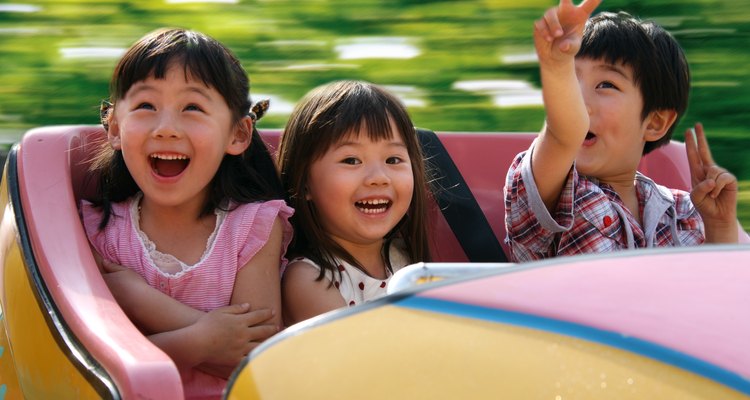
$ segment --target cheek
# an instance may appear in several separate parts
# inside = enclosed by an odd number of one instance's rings
[[[411,169],[403,172],[399,175],[399,180],[393,184],[398,186],[398,190],[405,194],[408,193],[410,200],[413,195],[415,183],[414,177],[413,173]]]

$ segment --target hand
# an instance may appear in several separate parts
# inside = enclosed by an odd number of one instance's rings
[[[104,273],[114,273],[126,270],[131,270],[128,268],[114,263],[107,260],[105,260],[100,257],[99,256],[101,267]]]
[[[226,365],[235,367],[248,353],[262,342],[280,330],[277,325],[268,323],[275,315],[270,309],[249,310],[250,306],[246,303],[232,305],[219,308],[207,313],[194,324],[195,333],[202,338],[204,359],[207,364]]]
[[[704,131],[702,124],[697,123],[694,129],[688,129],[685,134],[685,142],[692,183],[691,200],[702,217],[706,228],[706,242],[712,242],[736,242],[737,228],[736,224],[738,185],[736,177],[727,170],[717,165],[712,156]],[[724,230],[730,235],[729,239],[722,240]],[[722,236],[715,237],[718,233],[714,230],[721,230]],[[735,237],[734,241],[730,238],[733,231]]]
[[[534,40],[540,63],[551,61],[563,61],[573,57],[578,51],[580,47],[582,34],[585,24],[591,14],[601,2],[601,0],[585,0],[576,7],[571,0],[560,0],[559,5],[547,10],[542,18],[534,22]]]

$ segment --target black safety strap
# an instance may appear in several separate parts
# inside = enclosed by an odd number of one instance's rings
[[[508,262],[507,258],[487,219],[451,157],[435,133],[431,130],[416,128],[417,134],[427,163],[433,170],[437,183],[435,193],[435,200],[470,262]]]

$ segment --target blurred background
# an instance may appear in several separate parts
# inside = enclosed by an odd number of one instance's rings
[[[418,126],[440,131],[539,131],[544,117],[531,35],[532,23],[555,1],[527,0],[473,0],[451,1],[421,0],[260,0],[56,1],[0,2],[0,144],[5,150],[31,127],[56,124],[97,124],[99,101],[108,97],[108,82],[115,63],[129,45],[149,31],[168,25],[200,30],[226,44],[238,55],[250,76],[252,100],[271,99],[270,114],[259,121],[260,128],[283,128],[294,104],[311,88],[335,79],[365,79],[385,86],[400,96]],[[653,19],[669,30],[685,48],[694,78],[690,106],[676,131],[675,138],[682,141],[684,130],[698,120],[705,124],[716,160],[740,178],[740,221],[750,231],[750,49],[750,2],[702,0],[605,0],[598,10],[624,10],[642,18]]]

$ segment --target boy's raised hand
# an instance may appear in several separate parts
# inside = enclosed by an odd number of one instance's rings
[[[736,243],[738,234],[737,227],[737,203],[738,185],[736,177],[727,170],[717,165],[712,156],[704,131],[702,124],[697,123],[694,129],[688,129],[685,134],[685,141],[692,182],[691,199],[703,219],[706,231],[706,242],[713,243]]]
[[[540,63],[551,61],[562,61],[574,56],[580,48],[582,33],[586,22],[592,13],[601,2],[601,0],[585,0],[576,7],[571,0],[560,0],[559,5],[547,10],[541,19],[534,22],[534,41]]]

